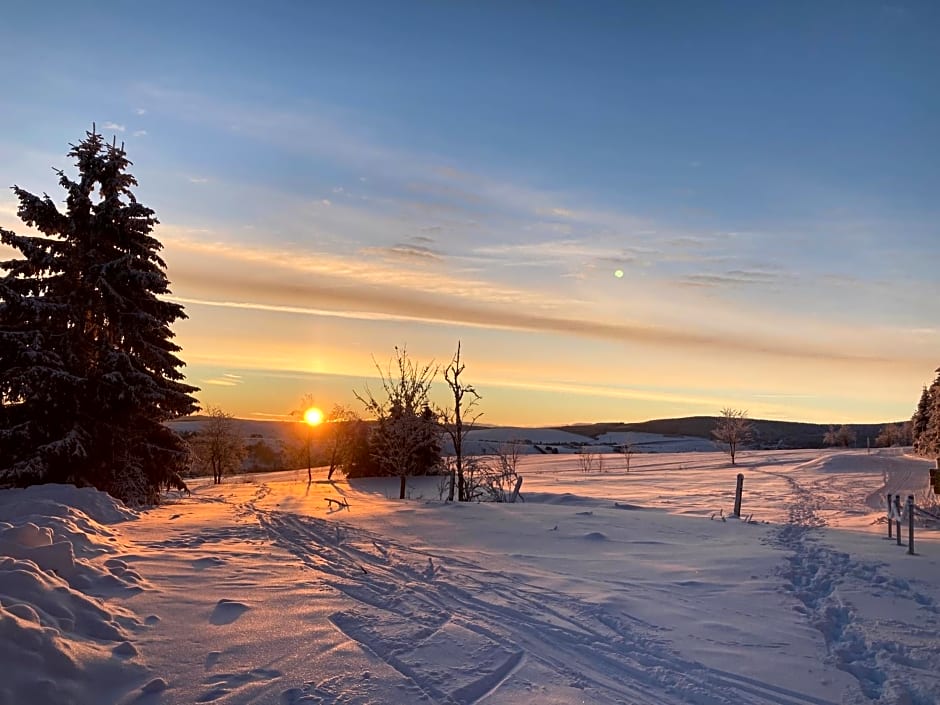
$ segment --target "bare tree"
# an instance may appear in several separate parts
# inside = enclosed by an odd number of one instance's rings
[[[189,440],[195,465],[203,471],[211,472],[215,484],[221,484],[223,475],[236,472],[241,466],[242,461],[247,452],[244,440],[239,432],[233,416],[216,407],[209,406],[206,411],[206,419],[200,430]]]
[[[314,396],[308,393],[302,396],[299,408],[291,411],[291,416],[299,419],[297,428],[298,444],[296,448],[297,460],[307,466],[308,472],[308,487],[312,482],[313,448],[313,426],[305,420],[307,410],[313,408],[315,403]]]
[[[711,433],[717,442],[723,444],[731,459],[734,466],[738,449],[753,438],[754,431],[752,422],[747,417],[748,411],[730,408],[726,408],[722,410],[715,428]]]
[[[582,446],[578,453],[578,460],[580,468],[584,473],[589,473],[599,468],[598,467],[600,456],[583,446]]]
[[[326,418],[328,446],[330,462],[327,479],[330,480],[336,468],[347,463],[354,429],[354,424],[360,420],[358,414],[344,405],[336,404]]]
[[[436,415],[430,408],[429,392],[438,368],[432,362],[420,367],[408,357],[406,349],[396,347],[394,365],[391,360],[385,370],[375,362],[381,381],[385,398],[377,398],[367,386],[363,393],[354,392],[356,397],[377,421],[370,438],[372,456],[388,474],[400,477],[400,500],[405,498],[407,475],[426,474],[440,465],[439,428]]]
[[[466,470],[466,489],[469,501],[479,501],[507,502],[514,501],[516,486],[521,483],[517,470],[518,463],[523,453],[524,441],[510,440],[497,447],[486,462],[476,456],[467,458]]]
[[[457,351],[444,372],[445,380],[453,396],[453,407],[449,409],[439,409],[438,413],[444,433],[451,442],[454,451],[448,495],[448,501],[453,501],[456,477],[457,489],[458,501],[469,501],[464,469],[464,447],[463,442],[482,414],[475,412],[475,408],[481,398],[474,387],[461,381],[460,376],[466,367],[461,358],[461,345],[458,340]]]
[[[631,458],[634,451],[633,445],[626,439],[620,447],[620,453],[624,456],[626,472],[629,473],[631,468]]]

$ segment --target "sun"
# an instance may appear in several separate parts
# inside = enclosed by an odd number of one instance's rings
[[[319,408],[311,407],[305,411],[303,416],[305,423],[311,426],[316,426],[322,423],[324,419],[323,413]]]

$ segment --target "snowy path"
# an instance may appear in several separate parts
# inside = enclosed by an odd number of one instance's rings
[[[784,479],[791,487],[788,523],[774,532],[772,543],[791,553],[783,573],[787,588],[801,603],[801,611],[824,636],[832,663],[856,678],[859,693],[845,698],[846,702],[903,703],[913,705],[935,705],[940,697],[940,650],[937,643],[940,610],[935,600],[904,579],[892,576],[883,563],[858,559],[824,544],[815,530],[828,524],[819,513],[832,493],[831,480],[818,480],[808,489],[793,476],[799,474],[800,466],[786,474],[752,468]],[[896,619],[870,622],[855,605],[882,598],[887,594],[893,600]],[[914,473],[905,467],[897,477],[887,476],[888,487],[911,487]],[[865,494],[865,490],[856,488],[854,495]],[[866,497],[881,495],[878,491]],[[819,491],[824,485],[829,491]]]
[[[827,701],[683,659],[666,646],[654,631],[625,616],[527,583],[505,572],[491,570],[474,562],[407,547],[398,542],[341,522],[259,509],[253,506],[261,525],[272,541],[286,548],[352,601],[350,607],[329,616],[336,627],[411,681],[426,700],[434,703],[472,705],[491,695],[510,675],[529,691],[561,678],[567,687],[582,691],[588,703],[744,703],[786,705],[805,703],[821,705]]]

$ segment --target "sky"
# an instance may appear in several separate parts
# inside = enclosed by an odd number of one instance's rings
[[[534,425],[717,414],[724,407],[747,409],[752,417],[830,423],[907,419],[940,362],[940,137],[939,6],[932,2],[346,2],[18,3],[4,9],[0,32],[0,183],[62,198],[52,167],[71,169],[66,153],[92,127],[125,143],[141,202],[155,210],[173,296],[189,316],[173,327],[200,403],[250,418],[284,418],[309,394],[319,406],[350,405],[400,346],[416,361],[446,365],[460,341],[467,380],[478,390],[486,423]],[[0,226],[24,233],[12,192],[0,193]]]

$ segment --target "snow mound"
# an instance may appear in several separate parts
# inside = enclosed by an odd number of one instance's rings
[[[105,682],[119,687],[140,679],[144,667],[133,660],[135,652],[123,646],[142,625],[131,611],[103,601],[103,597],[141,591],[143,581],[139,575],[116,557],[100,563],[93,558],[116,552],[117,536],[101,522],[119,522],[137,516],[122,504],[97,490],[58,485],[48,485],[0,492],[0,662],[4,663],[6,675],[0,689],[0,703],[44,702],[77,703],[94,701],[93,693]]]
[[[38,508],[42,508],[37,513],[47,516],[60,516],[72,509],[101,524],[112,524],[137,518],[137,513],[106,493],[89,487],[77,488],[71,485],[57,484],[43,484],[20,489],[11,489],[0,492],[0,517],[23,516],[34,512]]]
[[[872,473],[876,474],[893,471],[908,470],[915,464],[922,463],[925,469],[930,467],[931,463],[925,460],[911,458],[906,456],[886,453],[860,454],[853,452],[845,452],[823,456],[797,466],[799,470],[823,473]]]
[[[212,625],[224,625],[229,624],[237,620],[242,614],[250,609],[248,605],[244,603],[228,599],[222,599],[217,602],[209,621]]]
[[[597,505],[599,500],[570,493],[528,492],[524,494],[526,503],[535,504],[581,506],[588,505]]]

